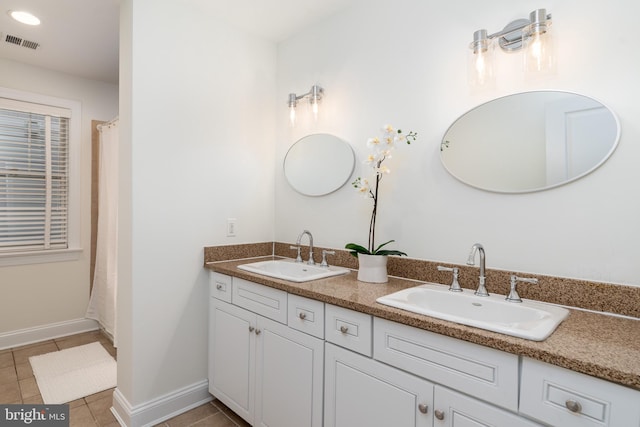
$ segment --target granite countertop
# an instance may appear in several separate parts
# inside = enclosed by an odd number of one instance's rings
[[[376,298],[410,287],[417,286],[419,282],[393,277],[385,284],[373,284],[356,281],[356,272],[325,279],[299,283],[270,278],[238,269],[238,265],[247,263],[247,259],[204,264],[206,268],[224,274],[241,278],[294,294],[318,300],[400,323],[542,361],[640,390],[640,320],[619,317],[572,309],[568,318],[564,320],[552,335],[544,341],[538,342],[509,336],[442,320],[386,306],[376,302]],[[251,262],[269,259],[274,257],[251,259]]]

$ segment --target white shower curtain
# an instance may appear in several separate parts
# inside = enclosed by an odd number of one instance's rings
[[[106,124],[98,126],[100,138],[99,143],[100,154],[99,158],[98,211],[98,219],[96,257],[92,291],[86,317],[97,320],[107,333],[111,335],[117,348],[116,302],[117,298],[117,274],[118,198],[118,118]]]

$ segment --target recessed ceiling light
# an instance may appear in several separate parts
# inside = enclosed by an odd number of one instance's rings
[[[35,26],[40,24],[40,19],[28,12],[24,11],[9,11],[9,15],[15,20],[24,24]]]

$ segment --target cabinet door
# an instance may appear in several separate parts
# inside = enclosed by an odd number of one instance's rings
[[[323,358],[323,341],[317,338],[295,330],[279,323],[259,316],[256,332],[256,392],[255,425],[266,427],[322,427]]]
[[[214,298],[210,298],[209,340],[209,390],[212,394],[249,423],[253,423],[253,416],[255,365],[255,330],[257,315]]]
[[[325,427],[351,427],[356,426],[379,427],[431,427],[433,423],[432,407],[433,395],[433,384],[373,360],[331,344],[325,343]]]
[[[532,427],[540,425],[516,415],[467,396],[458,393],[436,385],[435,390],[434,413],[434,427]]]

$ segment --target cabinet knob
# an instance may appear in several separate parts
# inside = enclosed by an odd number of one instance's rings
[[[445,415],[443,411],[439,410],[436,410],[434,414],[437,419],[440,420],[444,420]]]
[[[299,313],[299,317],[301,320],[305,320],[306,318],[306,314],[305,312],[301,312]]]
[[[348,331],[348,327],[343,325],[344,326],[340,326],[340,332],[346,334]]]
[[[253,326],[249,326],[249,332],[253,332],[255,328]]]
[[[221,284],[217,284],[216,287],[217,290],[222,290],[222,286]]]
[[[418,410],[423,414],[427,414],[428,412],[428,405],[424,404],[418,404]]]
[[[580,413],[582,409],[582,407],[580,403],[576,401],[572,400],[566,400],[565,405],[569,411],[573,412],[574,413]]]
[[[260,335],[261,334],[261,330],[260,329],[256,329],[255,332],[256,335]]]

